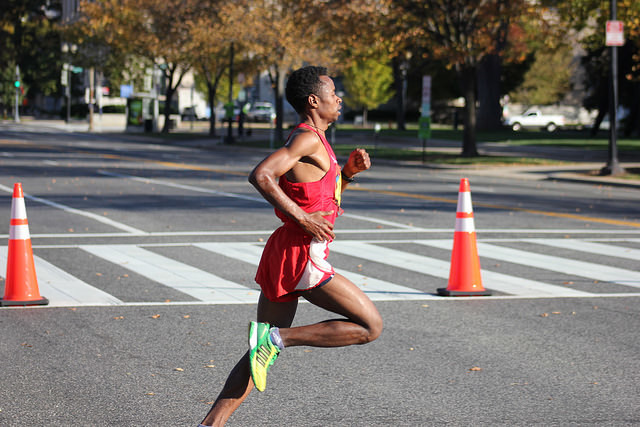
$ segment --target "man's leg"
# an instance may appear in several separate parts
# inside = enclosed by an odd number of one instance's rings
[[[285,346],[298,346],[305,345],[319,347],[336,347],[357,344],[364,344],[374,340],[380,335],[383,325],[382,319],[374,304],[358,287],[342,275],[335,274],[334,278],[325,285],[305,292],[301,295],[310,302],[317,306],[345,317],[347,319],[334,320],[293,328],[279,329]]]
[[[247,352],[239,361],[230,373],[224,386],[209,412],[201,424],[208,426],[223,426],[232,414],[246,398],[253,388],[253,384],[249,369],[249,353]],[[257,319],[260,322],[265,322],[278,327],[287,328],[291,326],[297,307],[297,301],[282,303],[276,303],[269,301],[262,293],[259,297]]]

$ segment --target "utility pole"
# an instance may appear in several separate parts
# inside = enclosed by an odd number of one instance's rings
[[[617,118],[618,96],[618,62],[617,47],[624,44],[624,40],[622,34],[622,23],[617,20],[617,0],[610,0],[610,20],[607,24],[607,44],[610,48],[611,56],[611,75],[609,105],[609,135],[608,158],[608,164],[600,170],[601,175],[620,175],[625,172],[618,160],[617,139]],[[609,37],[615,28],[617,37]]]

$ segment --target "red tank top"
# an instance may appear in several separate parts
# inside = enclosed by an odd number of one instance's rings
[[[341,183],[341,178],[340,169],[334,151],[326,139],[319,133],[310,126],[300,123],[294,130],[303,127],[312,131],[320,138],[330,158],[330,165],[329,169],[323,177],[318,181],[306,182],[291,182],[284,175],[279,178],[279,185],[288,196],[306,212],[325,211],[333,211],[333,214],[325,217],[329,222],[334,223],[337,216],[343,212],[340,209]],[[293,220],[277,209],[274,211],[278,217],[286,224],[290,223],[295,224]]]

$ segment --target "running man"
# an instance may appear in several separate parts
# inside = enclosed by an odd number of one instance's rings
[[[286,144],[259,163],[250,175],[249,180],[268,202],[275,206],[275,214],[285,223],[273,233],[266,244],[256,275],[256,281],[261,288],[257,311],[257,321],[249,324],[249,350],[231,371],[222,391],[200,426],[222,426],[250,393],[254,385],[260,392],[265,390],[268,370],[283,349],[294,346],[336,347],[367,343],[376,339],[382,331],[382,319],[373,303],[357,286],[334,270],[327,260],[330,242],[335,238],[333,228],[336,217],[341,213],[340,204],[342,192],[358,173],[368,169],[371,163],[367,152],[362,149],[353,150],[342,170],[338,165],[334,152],[325,137],[325,131],[340,115],[342,100],[335,92],[335,86],[324,67],[309,66],[293,71],[286,85],[286,98],[300,116],[300,123],[289,137]],[[317,306],[344,317],[342,318],[299,327],[291,327],[296,312],[299,296]]]

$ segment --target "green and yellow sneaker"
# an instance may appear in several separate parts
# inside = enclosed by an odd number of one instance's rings
[[[254,322],[250,322],[249,327],[250,368],[251,376],[257,390],[261,392],[265,390],[267,373],[270,367],[277,358],[280,351],[279,348],[272,343],[270,337],[270,326],[268,323]]]

